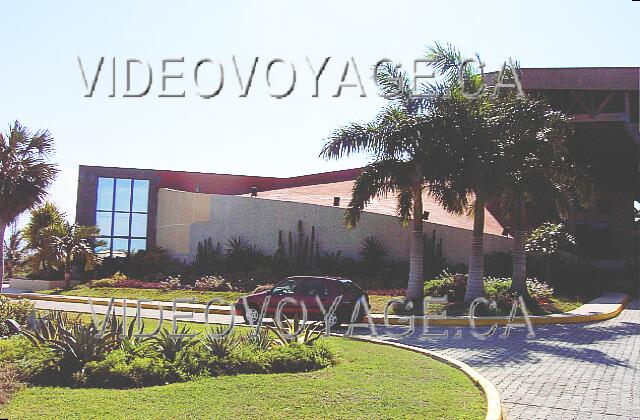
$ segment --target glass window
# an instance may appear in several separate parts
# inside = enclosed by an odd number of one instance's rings
[[[317,278],[310,278],[303,280],[302,284],[297,287],[296,291],[298,294],[309,295],[317,295],[322,296],[328,294],[328,290],[327,285],[325,280]]]
[[[131,239],[130,252],[134,253],[140,250],[145,250],[146,248],[146,239]]]
[[[111,211],[113,204],[113,196],[114,178],[98,178],[97,195],[97,199],[96,210],[104,210]]]
[[[106,245],[95,248],[102,254],[117,257],[125,256],[131,252],[146,249],[147,238],[148,204],[150,181],[142,179],[124,179],[99,177],[96,193],[97,197],[96,210],[96,225],[100,230],[101,240],[105,241]]]
[[[297,283],[295,279],[286,279],[273,288],[272,295],[278,296],[293,295]]]
[[[131,190],[131,179],[117,179],[115,186],[116,191],[115,202],[115,211],[123,211],[130,212]]]
[[[98,242],[102,242],[102,245],[96,247],[96,252],[101,253],[109,253],[111,244],[111,239],[107,237],[100,237],[99,239],[98,237]]]
[[[124,236],[129,237],[129,219],[130,213],[114,213],[114,219],[113,236]]]
[[[112,212],[106,212],[98,211],[96,214],[96,224],[100,231],[100,235],[111,236]]]
[[[113,250],[114,254],[118,253],[119,254],[123,252],[125,253],[128,252],[128,245],[129,239],[115,238],[112,240],[113,246]],[[113,255],[116,256],[121,256],[119,255]]]
[[[141,212],[146,213],[148,208],[148,204],[149,180],[134,180],[133,189],[133,193],[132,212]]]
[[[132,213],[131,230],[131,237],[146,237],[147,227],[147,214]]]

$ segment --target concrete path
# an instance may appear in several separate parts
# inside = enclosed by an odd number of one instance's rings
[[[34,300],[36,309],[49,310],[60,310],[78,313],[86,313],[90,314],[92,312],[91,305],[84,303],[74,303],[39,300]],[[193,313],[191,318],[191,312],[177,311],[176,315],[178,319],[190,322],[201,323],[205,323],[205,317],[204,313]],[[209,314],[208,322],[214,324],[225,324],[229,325],[231,321],[231,315]],[[159,309],[141,309],[141,317],[151,319],[160,319],[161,315]],[[164,320],[172,320],[174,316],[174,312],[170,309],[164,308],[162,311],[162,316]],[[96,314],[105,314],[109,306],[95,304],[93,308]],[[136,314],[138,308],[132,307],[127,307],[127,317],[133,318]],[[239,324],[244,323],[243,317],[238,316],[234,316],[234,323]],[[117,307],[114,312],[118,315],[123,315],[123,307]]]
[[[505,405],[508,419],[640,419],[640,305],[636,299],[618,317],[599,323],[534,326],[535,338],[527,340],[525,331],[513,330],[507,338],[498,337],[504,332],[503,326],[490,338],[482,340],[473,337],[469,328],[442,327],[432,328],[429,332],[449,331],[449,338],[422,339],[416,335],[396,341],[437,351],[467,363],[491,381],[497,388]],[[489,328],[483,327],[477,330],[484,333]],[[453,337],[456,332],[460,334],[460,338]]]

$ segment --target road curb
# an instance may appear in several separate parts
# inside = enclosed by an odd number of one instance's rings
[[[355,336],[350,338],[356,340],[390,346],[411,351],[425,355],[434,359],[445,363],[461,371],[475,383],[480,389],[485,396],[487,404],[486,420],[500,420],[504,419],[503,405],[497,388],[486,378],[466,363],[440,353],[409,345],[393,342],[372,338]]]
[[[92,298],[80,296],[50,295],[31,293],[3,293],[3,296],[18,299],[39,300],[66,303],[71,303],[88,304],[90,298],[93,305],[104,306],[108,306],[110,299],[102,298]],[[156,310],[161,307],[165,310],[173,310],[173,302],[155,301],[159,303],[152,303],[144,302],[140,304],[140,309],[149,309]],[[175,310],[179,312],[185,312],[204,313],[205,309],[204,305],[200,306],[180,306],[179,303]],[[230,307],[212,306],[208,309],[210,314],[230,315]],[[127,300],[125,305],[129,308],[138,308],[138,300]],[[124,300],[120,298],[114,300],[113,306],[118,307],[124,306]]]
[[[618,316],[630,301],[630,296],[626,294],[621,303],[615,304],[615,308],[611,311],[586,314],[573,314],[570,312],[560,314],[542,315],[532,315],[528,316],[528,320],[534,325],[566,324],[595,322],[610,319]],[[416,317],[415,318],[415,324],[421,326],[426,323],[430,326],[456,326],[467,327],[471,326],[470,317],[430,318]],[[513,324],[525,322],[525,318],[521,316],[515,317],[510,322],[508,317],[476,317],[474,320],[476,326],[488,326],[495,325],[504,326],[509,323]],[[388,325],[398,325],[403,326],[407,325],[408,316],[388,315]],[[385,324],[384,316],[380,314],[372,314],[374,324]]]

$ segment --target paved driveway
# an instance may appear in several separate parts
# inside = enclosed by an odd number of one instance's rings
[[[534,326],[536,338],[527,340],[525,331],[513,331],[507,339],[498,337],[505,329],[499,328],[495,335],[484,341],[474,338],[468,328],[458,329],[449,327],[449,339],[425,340],[414,336],[399,340],[404,343],[435,350],[465,362],[487,377],[498,389],[505,404],[508,419],[640,419],[640,306],[636,299],[616,318],[598,323],[543,326]],[[462,333],[461,339],[452,337],[457,330]],[[432,328],[432,332],[441,332],[442,328]],[[487,327],[479,328],[479,332],[487,331]]]

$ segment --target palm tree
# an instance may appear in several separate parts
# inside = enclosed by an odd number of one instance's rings
[[[458,177],[458,184],[466,188],[467,192],[473,196],[473,200],[467,211],[473,216],[473,227],[467,286],[464,300],[467,304],[484,295],[484,239],[485,205],[500,192],[503,180],[500,153],[497,142],[491,136],[488,116],[491,106],[487,92],[482,92],[483,82],[479,69],[473,62],[464,66],[462,87],[459,83],[459,78],[464,59],[459,50],[451,44],[444,45],[436,42],[428,51],[428,56],[433,62],[433,67],[444,76],[446,84],[452,95],[457,95],[461,100],[465,101],[473,120],[463,155],[465,159]],[[462,89],[466,92],[481,92],[474,98],[463,95]],[[480,60],[476,54],[478,63]]]
[[[53,225],[45,229],[44,234],[45,239],[42,247],[38,252],[44,254],[48,258],[54,259],[56,265],[64,271],[65,288],[70,288],[71,273],[72,265],[80,259],[84,259],[85,270],[92,270],[98,262],[98,258],[95,252],[95,247],[105,245],[96,239],[99,234],[99,229],[95,226],[84,226],[76,224],[70,224],[66,222]]]
[[[46,194],[47,189],[53,181],[57,172],[56,166],[46,161],[53,150],[53,139],[47,130],[32,132],[17,121],[10,125],[8,132],[0,133],[0,257],[3,261],[0,265],[0,282],[4,277],[4,239],[6,226],[11,223],[22,213],[40,202]]]
[[[510,96],[496,101],[493,111],[495,115],[496,129],[503,147],[507,182],[500,197],[500,203],[504,213],[511,221],[514,233],[512,290],[527,297],[526,278],[526,251],[527,209],[534,206],[540,209],[550,207],[562,217],[566,217],[575,199],[583,207],[590,207],[593,195],[593,186],[588,178],[571,159],[567,150],[566,141],[572,130],[568,117],[560,112],[554,111],[544,100],[536,99],[527,96],[519,98]]]
[[[435,86],[423,87],[435,97],[428,101],[415,97],[405,73],[390,65],[384,65],[375,76],[378,85],[391,101],[391,105],[384,109],[372,123],[364,124],[353,123],[334,132],[324,146],[320,154],[323,158],[334,159],[357,153],[368,153],[374,160],[364,168],[355,181],[350,202],[345,217],[347,228],[355,226],[365,208],[372,199],[392,194],[396,196],[398,213],[405,226],[413,216],[410,246],[410,269],[406,298],[418,309],[422,305],[424,281],[422,200],[423,192],[429,193],[446,209],[453,212],[461,212],[466,202],[466,191],[460,193],[453,173],[459,160],[453,152],[463,135],[456,120],[451,118],[457,114],[444,110],[448,107],[463,114],[458,101],[445,97]]]
[[[52,226],[60,225],[64,223],[66,215],[58,209],[56,205],[48,201],[34,208],[30,212],[30,219],[23,231],[24,238],[26,239],[28,249],[36,252],[30,263],[36,271],[43,271],[47,276],[52,266],[52,260],[45,258],[43,254],[38,252],[44,247],[46,239],[45,231]]]
[[[11,229],[11,233],[8,239],[4,244],[4,258],[5,271],[8,278],[13,278],[15,270],[18,267],[24,262],[25,256],[22,233],[17,228],[15,224],[12,224]]]

